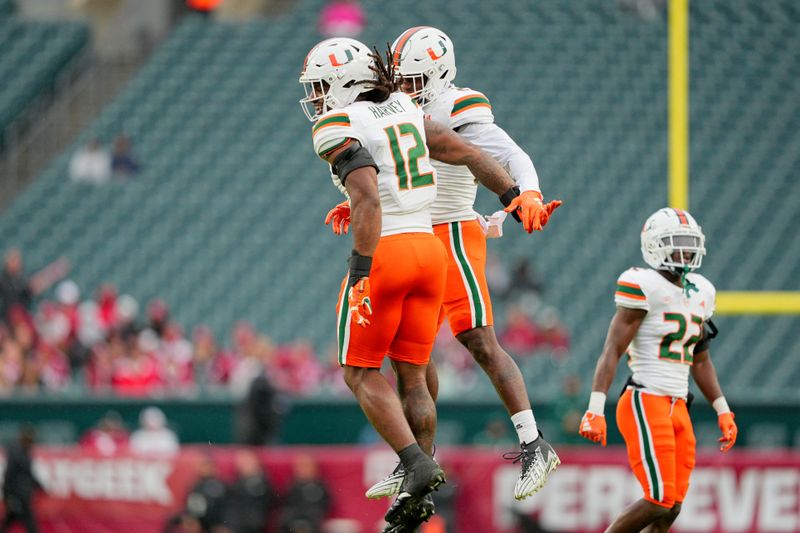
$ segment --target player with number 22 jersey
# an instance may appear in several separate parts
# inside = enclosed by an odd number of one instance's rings
[[[604,348],[596,367],[588,409],[581,422],[579,433],[590,440],[606,445],[605,400],[620,357],[626,353],[632,373],[618,402],[616,412],[617,424],[626,444],[630,465],[643,490],[643,498],[629,506],[608,528],[606,532],[668,531],[680,511],[689,486],[689,478],[695,464],[696,441],[688,410],[690,399],[688,384],[690,374],[716,411],[721,432],[721,451],[728,451],[736,441],[737,431],[733,415],[721,390],[709,352],[709,343],[716,334],[716,328],[711,321],[715,306],[715,288],[705,277],[694,272],[700,265],[705,252],[705,238],[699,225],[689,213],[679,209],[663,208],[648,217],[641,234],[642,254],[651,269],[630,268],[618,278],[614,297],[617,309],[610,325]]]

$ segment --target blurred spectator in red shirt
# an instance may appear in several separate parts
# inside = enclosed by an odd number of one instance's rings
[[[516,355],[531,355],[538,346],[539,339],[537,326],[533,320],[525,313],[521,307],[515,305],[508,308],[506,324],[499,335],[499,339],[502,346],[510,352]]]
[[[153,332],[145,330],[136,338],[127,343],[127,350],[122,357],[118,357],[113,360],[113,371],[111,381],[112,387],[115,393],[124,396],[142,397],[151,395],[161,389],[162,381],[158,365],[158,357],[157,352],[159,348],[158,340]]]
[[[81,437],[79,444],[85,448],[99,453],[103,455],[113,455],[128,448],[129,440],[129,435],[119,414],[115,411],[108,411],[95,427],[89,430]]]
[[[98,291],[96,300],[98,308],[98,320],[100,325],[104,331],[109,331],[115,327],[118,319],[117,312],[117,291],[115,286],[109,283],[106,283],[101,285]]]
[[[158,353],[161,358],[161,364],[163,369],[165,385],[171,390],[186,390],[191,388],[193,380],[193,353],[192,344],[184,337],[182,328],[176,321],[170,321],[166,326]]]
[[[357,0],[330,0],[323,8],[321,12],[318,24],[318,28],[321,34],[326,37],[347,37],[356,38],[364,29],[366,22],[366,18],[363,8]]]
[[[34,358],[28,360],[34,366],[38,376],[38,380],[41,386],[50,391],[55,391],[64,389],[69,383],[70,373],[70,368],[68,359],[65,353],[56,347],[40,341],[36,346]]]
[[[271,366],[267,369],[274,384],[280,389],[295,395],[309,395],[317,392],[323,373],[321,365],[314,352],[313,348],[308,341],[297,341],[290,344],[281,346],[276,352],[276,356]]]

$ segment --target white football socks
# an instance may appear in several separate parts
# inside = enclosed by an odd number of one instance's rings
[[[519,437],[520,444],[524,444],[531,443],[539,437],[537,425],[533,413],[531,409],[521,411],[511,416],[511,420]]]

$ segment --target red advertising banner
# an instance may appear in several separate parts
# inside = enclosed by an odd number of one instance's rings
[[[232,480],[237,447],[185,447],[177,457],[100,456],[77,449],[41,449],[35,454],[34,468],[48,492],[36,498],[35,506],[41,530],[47,533],[161,532],[166,520],[184,507],[187,492],[197,479],[199,464],[208,455],[219,465],[223,480]],[[559,450],[563,463],[540,493],[520,503],[513,499],[512,491],[519,467],[502,460],[497,452],[470,448],[443,449],[436,455],[448,473],[448,484],[455,489],[455,521],[448,530],[460,533],[518,533],[520,516],[549,532],[600,532],[628,504],[642,495],[628,468],[624,450],[585,448]],[[699,454],[690,490],[673,531],[684,532],[800,532],[800,452],[733,452],[726,454],[707,450]],[[380,532],[388,500],[372,501],[364,499],[364,489],[393,469],[397,456],[383,448],[332,447],[255,449],[277,494],[285,493],[291,480],[293,462],[300,456],[309,455],[319,464],[321,475],[331,490],[333,505],[330,518],[351,519],[349,531]]]

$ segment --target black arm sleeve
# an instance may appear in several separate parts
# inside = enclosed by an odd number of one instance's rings
[[[377,172],[380,170],[372,157],[367,150],[358,143],[354,142],[349,146],[338,154],[332,164],[333,173],[338,176],[343,186],[349,173],[359,168],[372,166]]]

